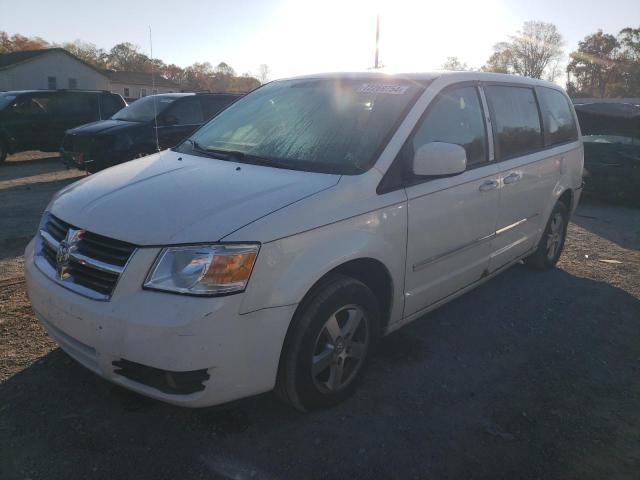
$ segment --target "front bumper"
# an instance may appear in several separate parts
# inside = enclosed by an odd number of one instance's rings
[[[209,406],[268,391],[274,388],[281,348],[296,305],[271,308],[239,314],[243,294],[212,298],[193,297],[143,290],[141,286],[149,268],[158,253],[156,248],[138,249],[131,259],[109,302],[100,302],[83,297],[60,286],[45,276],[34,264],[33,240],[25,251],[25,271],[28,293],[37,317],[58,345],[81,364],[108,380],[147,396],[178,405],[193,407]],[[203,390],[187,394],[171,394],[118,374],[116,364],[123,360],[171,372],[190,372],[205,369],[208,375]]]

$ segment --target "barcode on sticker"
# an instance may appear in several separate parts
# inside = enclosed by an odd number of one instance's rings
[[[382,94],[394,94],[396,95],[405,94],[409,87],[410,86],[404,85],[385,84],[373,83],[366,83],[361,85],[357,91],[359,93]]]

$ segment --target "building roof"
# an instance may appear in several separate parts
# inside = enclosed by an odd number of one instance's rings
[[[179,85],[157,74],[153,79],[150,73],[123,71],[101,70],[77,57],[64,49],[56,47],[34,50],[29,50],[0,54],[0,69],[9,68],[15,65],[55,52],[63,53],[71,57],[90,68],[103,75],[113,82],[118,83],[141,85],[150,86],[154,83],[156,86],[179,89]]]
[[[158,74],[154,74],[153,79],[151,73],[124,71],[117,71],[105,70],[104,73],[112,82],[116,83],[140,85],[151,86],[153,82],[157,86],[171,88],[179,88],[179,85],[165,78]]]
[[[21,63],[54,51],[63,51],[69,53],[60,48],[46,48],[48,49],[30,50],[20,51],[0,54],[0,68],[4,68],[12,66],[16,64]]]

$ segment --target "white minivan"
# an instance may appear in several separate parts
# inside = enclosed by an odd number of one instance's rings
[[[568,221],[580,196],[584,152],[574,110],[566,94],[556,84],[514,76],[471,72],[393,75],[369,72],[305,76],[268,83],[236,102],[177,147],[87,177],[60,191],[47,207],[37,233],[25,252],[28,293],[37,316],[51,337],[73,358],[102,377],[142,394],[174,404],[193,407],[209,406],[275,389],[283,399],[302,411],[334,405],[352,392],[377,339],[471,289],[519,261],[540,269],[553,268],[562,252]]]

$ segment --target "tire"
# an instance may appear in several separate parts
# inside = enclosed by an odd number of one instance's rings
[[[561,255],[566,240],[567,228],[569,217],[567,206],[562,202],[557,202],[552,211],[541,239],[535,252],[525,259],[525,264],[530,267],[537,270],[547,270],[555,267]]]
[[[283,349],[276,385],[276,393],[286,402],[302,412],[330,407],[339,403],[352,394],[362,376],[365,364],[379,337],[380,309],[373,292],[360,281],[340,274],[330,274],[306,296],[295,315]]]
[[[1,166],[4,162],[6,158],[8,153],[8,149],[6,144],[4,141],[0,140],[0,164]]]

